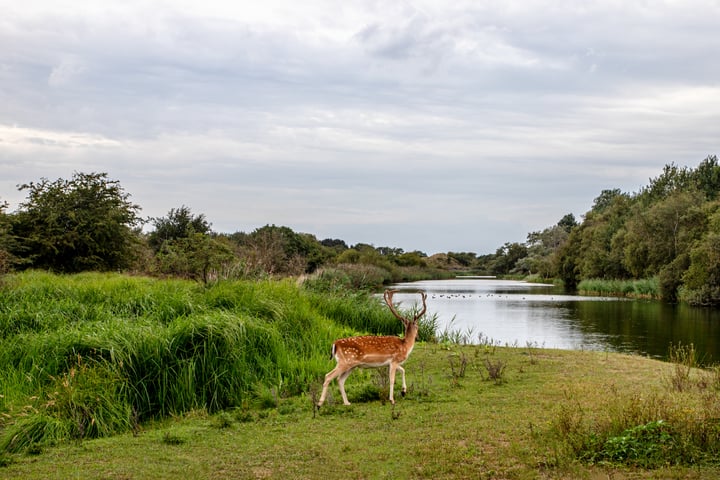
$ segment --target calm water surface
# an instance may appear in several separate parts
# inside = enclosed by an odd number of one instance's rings
[[[500,344],[524,346],[530,344],[548,348],[605,350],[639,354],[659,358],[667,357],[669,346],[680,342],[694,345],[703,362],[707,364],[720,362],[720,311],[679,305],[668,305],[661,302],[589,296],[568,295],[552,286],[514,281],[491,279],[462,278],[454,280],[427,281],[397,284],[394,289],[423,289],[428,295],[428,312],[437,314],[441,330],[456,331],[467,335],[473,343],[477,343],[481,337]],[[417,295],[397,293],[395,301],[402,301],[408,307],[417,300]]]

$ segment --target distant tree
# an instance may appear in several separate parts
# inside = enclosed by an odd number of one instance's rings
[[[447,255],[448,258],[456,261],[464,267],[472,267],[476,263],[477,259],[477,255],[472,252],[448,252]]]
[[[663,173],[659,176],[650,180],[650,184],[641,191],[639,197],[643,203],[648,204],[656,202],[665,198],[675,192],[686,190],[694,184],[694,175],[691,169],[684,167],[680,167],[672,163],[664,166]]]
[[[720,194],[720,165],[718,165],[718,157],[713,155],[708,157],[702,161],[692,175],[694,183],[697,189],[705,195],[707,200],[716,200]]]
[[[362,254],[357,250],[353,248],[349,248],[341,253],[335,258],[335,262],[339,264],[356,264],[360,263],[360,261]]]
[[[109,179],[106,173],[75,173],[71,180],[58,179],[52,182],[46,179],[21,185],[19,190],[28,192],[27,200],[20,205],[20,210],[11,217],[12,228],[17,244],[13,253],[28,260],[31,266],[63,272],[77,272],[85,270],[112,270],[126,268],[132,261],[134,247],[137,241],[137,232],[133,229],[142,223],[138,215],[140,208],[129,201],[129,194],[125,193],[118,181]]]
[[[523,244],[515,242],[513,243],[506,243],[496,251],[494,263],[492,269],[493,273],[497,275],[516,273],[515,269],[519,260],[527,256],[527,247]]]
[[[531,232],[528,236],[526,244],[528,255],[520,261],[523,269],[531,273],[539,275],[544,278],[550,278],[558,275],[558,257],[560,249],[567,242],[571,229],[578,225],[571,214],[565,216],[555,226],[547,228],[540,232]]]
[[[569,291],[575,291],[581,279],[579,263],[580,257],[580,252],[581,234],[579,228],[572,231],[569,236],[567,241],[560,248],[557,255],[557,268],[558,276],[562,281],[565,289]]]
[[[619,189],[606,189],[602,190],[600,195],[594,199],[593,205],[591,209],[591,212],[597,215],[601,214],[603,211],[613,205],[618,197],[626,196]]]
[[[680,294],[682,299],[692,304],[705,305],[720,305],[720,205],[715,201],[710,208],[714,211],[709,215],[707,231],[699,241],[695,243],[689,254],[690,263],[682,278],[683,282]]]
[[[338,253],[341,253],[349,248],[345,241],[338,239],[325,239],[321,241],[320,240],[320,244],[326,247],[330,248]]]
[[[399,255],[395,258],[395,263],[400,266],[407,267],[423,267],[427,266],[426,260],[427,256],[426,254],[420,251],[413,251],[411,252],[406,252]]]
[[[222,277],[223,271],[228,269],[236,259],[233,250],[226,240],[219,238],[214,238],[210,235],[205,233],[191,233],[190,235],[164,241],[157,255],[160,266],[160,272],[193,279],[206,283]]]
[[[677,190],[651,205],[645,206],[638,204],[633,207],[633,214],[629,216],[625,225],[626,232],[624,239],[625,249],[623,263],[631,274],[637,278],[652,276],[658,274],[663,267],[670,264],[680,255],[689,252],[691,245],[704,233],[706,222],[706,214],[702,211],[703,195],[693,189],[691,190]]]
[[[592,210],[585,215],[584,222],[571,232],[578,244],[571,249],[578,256],[572,261],[580,278],[625,278],[629,275],[622,264],[623,254],[621,239],[624,232],[625,222],[630,212],[630,208],[633,202],[630,195],[622,193],[618,190],[604,190],[595,201]]]
[[[573,214],[569,213],[562,217],[562,219],[558,222],[557,226],[569,233],[572,229],[579,225]]]
[[[368,254],[379,255],[379,253],[377,249],[373,245],[364,243],[359,243],[352,246],[353,249],[359,251],[357,252]]]
[[[240,241],[240,253],[250,270],[267,273],[273,275],[296,275],[312,272],[327,259],[331,256],[329,250],[322,246],[313,235],[296,233],[290,227],[270,225],[266,225],[246,235],[238,235],[234,237]]]
[[[193,215],[189,207],[183,205],[177,209],[171,209],[166,217],[154,218],[152,222],[156,229],[148,234],[148,243],[156,252],[159,251],[165,241],[186,238],[190,237],[197,233],[202,234],[209,234],[211,225],[206,219],[204,214]]]

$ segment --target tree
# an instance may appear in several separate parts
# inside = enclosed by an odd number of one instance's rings
[[[558,274],[558,257],[561,247],[566,243],[571,231],[577,224],[573,215],[569,214],[563,217],[555,226],[547,228],[541,232],[532,232],[528,235],[526,244],[528,253],[526,258],[520,260],[520,264],[524,270],[537,274],[544,278],[550,278]]]
[[[340,239],[332,239],[328,238],[321,241],[320,244],[325,247],[327,247],[333,250],[338,254],[348,249],[349,248],[345,241]]]
[[[456,252],[448,251],[447,254],[448,259],[457,261],[461,266],[468,268],[472,266],[476,263],[477,259],[477,255],[473,252]]]
[[[708,156],[708,157],[700,163],[696,170],[692,174],[696,188],[705,194],[707,200],[716,200],[720,191],[720,167],[717,156]]]
[[[691,244],[700,237],[705,229],[706,215],[702,210],[703,195],[693,189],[689,191],[678,190],[649,206],[636,205],[626,223],[624,264],[633,276],[639,278],[656,275],[663,267],[672,263],[679,255],[689,252]]]
[[[43,178],[40,182],[21,185],[18,190],[28,190],[28,197],[11,220],[13,232],[18,243],[13,253],[28,260],[31,266],[65,272],[77,272],[87,270],[112,270],[126,268],[132,261],[134,247],[137,241],[137,232],[133,229],[142,223],[138,215],[140,208],[129,201],[129,194],[125,193],[118,181],[109,179],[106,173],[75,173],[71,180],[58,179],[52,182]]]
[[[232,264],[236,258],[231,247],[224,241],[216,239],[205,233],[193,233],[187,236],[164,241],[157,256],[160,264],[161,272],[190,278],[206,283],[221,276],[224,268]]]
[[[701,239],[695,243],[689,254],[690,259],[689,266],[682,276],[683,284],[680,295],[682,299],[692,304],[707,305],[720,305],[720,206],[717,201],[708,207],[712,211],[708,218],[708,226],[707,230]]]
[[[591,211],[586,214],[583,223],[571,231],[571,238],[579,244],[566,252],[574,251],[577,256],[572,261],[573,267],[580,278],[625,278],[629,275],[625,270],[622,263],[623,252],[621,239],[624,231],[625,222],[633,202],[630,196],[616,190],[604,190],[595,202]]]
[[[515,242],[511,243],[508,242],[498,249],[497,249],[492,270],[494,274],[502,274],[515,273],[516,266],[519,260],[527,256],[527,247],[523,244]]]
[[[562,217],[560,221],[558,222],[557,226],[560,227],[568,233],[579,224],[572,213],[569,213]]]
[[[190,208],[183,205],[177,209],[171,209],[167,217],[155,218],[151,221],[155,225],[155,230],[149,234],[148,239],[149,244],[156,252],[159,251],[165,241],[191,237],[196,233],[209,235],[211,224],[207,222],[205,215],[201,214],[195,216],[191,212]]]
[[[247,263],[249,270],[282,275],[296,275],[313,272],[330,256],[330,250],[322,246],[313,235],[296,233],[288,227],[271,225],[266,225],[246,235],[237,234],[232,237],[239,241],[240,254]]]
[[[662,175],[650,180],[649,186],[643,189],[640,195],[641,200],[645,203],[649,204],[663,199],[675,192],[685,190],[689,188],[694,183],[693,179],[694,173],[686,167],[681,168],[673,163],[665,165]]]

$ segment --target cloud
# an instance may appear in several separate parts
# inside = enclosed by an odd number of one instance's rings
[[[720,120],[720,64],[714,60],[720,44],[716,31],[720,8],[714,1],[666,2],[550,1],[466,2],[309,2],[137,1],[113,2],[56,0],[8,4],[0,24],[0,51],[0,197],[16,204],[20,199],[14,185],[42,177],[69,177],[73,171],[105,171],[119,180],[148,216],[160,216],[183,204],[206,215],[219,231],[249,230],[270,222],[327,237],[430,251],[492,251],[507,241],[523,241],[527,233],[556,223],[565,213],[583,214],[603,188],[638,189],[670,162],[694,166],[717,148],[716,126]]]

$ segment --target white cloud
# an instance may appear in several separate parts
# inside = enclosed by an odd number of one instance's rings
[[[714,60],[720,44],[716,31],[720,8],[715,1],[663,2],[466,1],[362,2],[128,1],[120,2],[55,0],[4,5],[0,31],[0,197],[17,205],[16,184],[43,178],[69,177],[73,171],[105,171],[120,182],[149,216],[159,216],[183,204],[203,213],[222,231],[252,229],[271,222],[322,236],[428,251],[492,251],[506,241],[523,241],[527,233],[557,222],[565,213],[583,214],[603,188],[638,189],[670,162],[694,166],[716,150],[720,107],[720,64]]]

